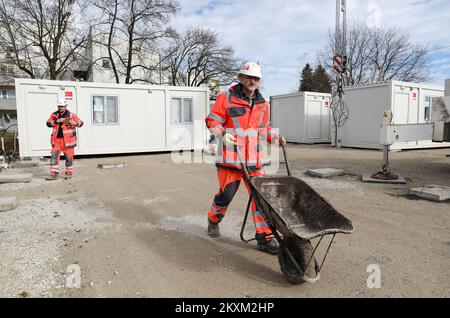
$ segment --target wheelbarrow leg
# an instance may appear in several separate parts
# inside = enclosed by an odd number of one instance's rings
[[[240,233],[240,237],[243,242],[248,243],[256,240],[256,238],[246,239],[244,236],[244,232],[246,225],[247,220],[251,205],[252,199],[252,195],[250,195],[249,198],[243,222]],[[269,237],[270,239],[270,236]]]
[[[256,238],[249,239],[245,239],[244,236],[244,232],[246,225],[247,220],[250,208],[251,207],[252,195],[250,195],[249,198],[245,214],[243,222],[240,233],[240,237],[242,241],[246,243],[256,240]]]
[[[321,264],[320,266],[320,270],[321,270],[324,264],[326,257],[327,256],[332,244],[334,239],[336,235],[336,233],[334,233],[332,238],[330,242],[326,252],[323,259]]]
[[[320,272],[324,264],[326,258],[333,242],[336,235],[336,233],[334,233],[330,242],[327,249],[325,254],[320,265],[320,267],[316,262],[316,271]],[[310,258],[306,266],[306,268],[307,268],[314,257],[316,251],[321,242],[325,235],[322,235],[319,241],[316,245]]]

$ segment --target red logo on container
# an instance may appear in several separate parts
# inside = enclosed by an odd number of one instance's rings
[[[73,92],[69,91],[66,91],[65,93],[65,97],[73,97]]]
[[[417,97],[417,93],[414,92],[412,95],[413,98]]]
[[[329,102],[327,101],[325,101],[324,104],[325,107],[328,107],[329,106]]]

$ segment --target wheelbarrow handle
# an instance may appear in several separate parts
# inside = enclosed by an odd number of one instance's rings
[[[251,178],[247,168],[244,160],[243,159],[241,150],[242,146],[243,145],[237,145],[237,153],[240,164],[241,162],[242,167],[242,171],[243,171],[246,178],[249,183],[250,183]]]
[[[280,145],[282,149],[285,163],[287,172],[288,177],[289,176],[291,176],[291,173],[290,166],[288,161],[286,148],[284,144],[282,143],[280,143]]]
[[[242,166],[242,170],[244,173],[244,174],[248,181],[250,181],[250,175],[243,159],[241,151],[242,146],[241,145],[237,145],[237,151],[239,162],[240,162]],[[286,148],[284,144],[280,143],[280,145],[282,149],[284,159],[288,176],[291,176],[291,172],[290,167],[287,156],[287,152]]]

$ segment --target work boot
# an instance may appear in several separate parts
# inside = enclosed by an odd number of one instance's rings
[[[57,180],[58,178],[58,174],[51,174],[51,175],[46,177],[45,179],[49,181]]]
[[[208,235],[211,237],[219,237],[220,235],[219,225],[220,224],[212,222],[208,217],[208,227],[207,232],[208,230]]]
[[[65,174],[64,179],[69,180],[67,179],[72,179],[72,175],[70,174]]]
[[[264,233],[259,233],[255,235],[257,242],[257,249],[264,252],[274,255],[278,254],[278,250],[279,248],[278,244],[275,239],[266,239],[266,234]]]

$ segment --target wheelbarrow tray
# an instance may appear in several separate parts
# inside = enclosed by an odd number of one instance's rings
[[[266,176],[264,177],[253,177],[251,181],[257,196],[265,217],[273,224],[275,228],[285,236],[291,236],[296,235],[306,240],[310,240],[317,237],[325,235],[339,233],[350,234],[353,230],[352,222],[337,211],[322,197],[305,182],[297,178],[290,176]]]

